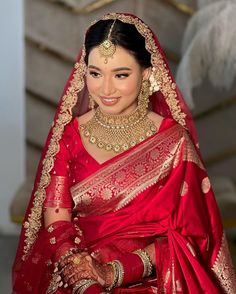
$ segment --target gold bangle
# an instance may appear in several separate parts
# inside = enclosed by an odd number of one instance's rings
[[[138,255],[142,261],[144,266],[143,278],[146,277],[150,276],[152,274],[153,266],[151,262],[151,258],[150,257],[146,251],[141,249],[139,249],[133,252],[133,253]]]
[[[110,286],[106,287],[106,290],[109,291],[110,291],[117,286],[117,283],[119,279],[119,272],[118,267],[116,261],[111,261],[113,262],[109,262],[106,264],[112,266],[114,273],[114,277],[113,281]]]
[[[97,281],[90,279],[83,279],[81,280],[74,286],[72,290],[72,294],[77,294],[75,293],[81,294],[92,285],[96,283],[97,283]],[[77,292],[78,291],[80,292]]]
[[[118,273],[118,277],[116,287],[120,287],[123,283],[124,277],[124,268],[122,264],[119,260],[115,260],[114,262],[116,263]]]

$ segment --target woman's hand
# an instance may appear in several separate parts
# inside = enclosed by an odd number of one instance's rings
[[[63,279],[66,284],[73,287],[79,281],[83,279],[91,279],[95,280],[103,286],[107,287],[112,283],[114,274],[112,267],[106,264],[101,264],[93,258],[86,252],[81,252],[83,253],[78,253],[70,256],[61,262],[60,267],[63,268],[61,275]]]

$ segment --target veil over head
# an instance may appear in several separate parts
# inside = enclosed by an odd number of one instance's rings
[[[62,97],[58,105],[53,124],[47,138],[46,142],[39,165],[32,196],[26,213],[15,263],[15,267],[25,262],[36,239],[43,226],[43,205],[46,195],[45,189],[50,184],[50,172],[53,168],[54,164],[54,159],[59,150],[59,143],[65,127],[73,118],[74,114],[74,109],[79,115],[88,111],[88,92],[85,79],[86,70],[85,55],[85,46],[83,45],[71,74],[64,89]],[[171,74],[165,57],[162,49],[156,36],[146,24],[142,20],[135,16],[130,14],[116,13],[108,13],[99,20],[113,20],[117,19],[125,23],[134,25],[139,33],[145,38],[145,44],[146,50],[151,54],[151,63],[154,70],[155,78],[159,85],[159,90],[154,92],[150,98],[150,105],[152,110],[164,117],[172,118],[187,130],[196,146],[197,144],[197,138],[195,129],[191,115],[177,86]]]

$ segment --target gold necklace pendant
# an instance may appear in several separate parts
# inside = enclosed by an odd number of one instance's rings
[[[148,118],[146,109],[144,112],[143,108],[137,107],[133,113],[126,115],[109,115],[102,113],[99,107],[98,107],[95,112],[94,116],[86,123],[81,125],[80,127],[83,136],[87,139],[89,143],[94,144],[99,148],[108,151],[113,151],[119,153],[124,151],[130,148],[143,141],[147,138],[151,136],[156,133],[157,129],[154,123]]]

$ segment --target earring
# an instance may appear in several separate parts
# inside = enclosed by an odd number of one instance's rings
[[[88,106],[90,110],[91,108],[91,110],[95,108],[95,102],[91,95],[89,95],[89,106]]]
[[[149,78],[150,86],[150,95],[151,95],[155,92],[159,91],[160,87],[159,88],[159,84],[155,77],[155,70],[156,69],[152,68],[151,74]]]
[[[139,92],[138,101],[138,106],[144,110],[146,110],[148,108],[149,102],[150,88],[150,84],[149,80],[143,80],[140,93]]]

